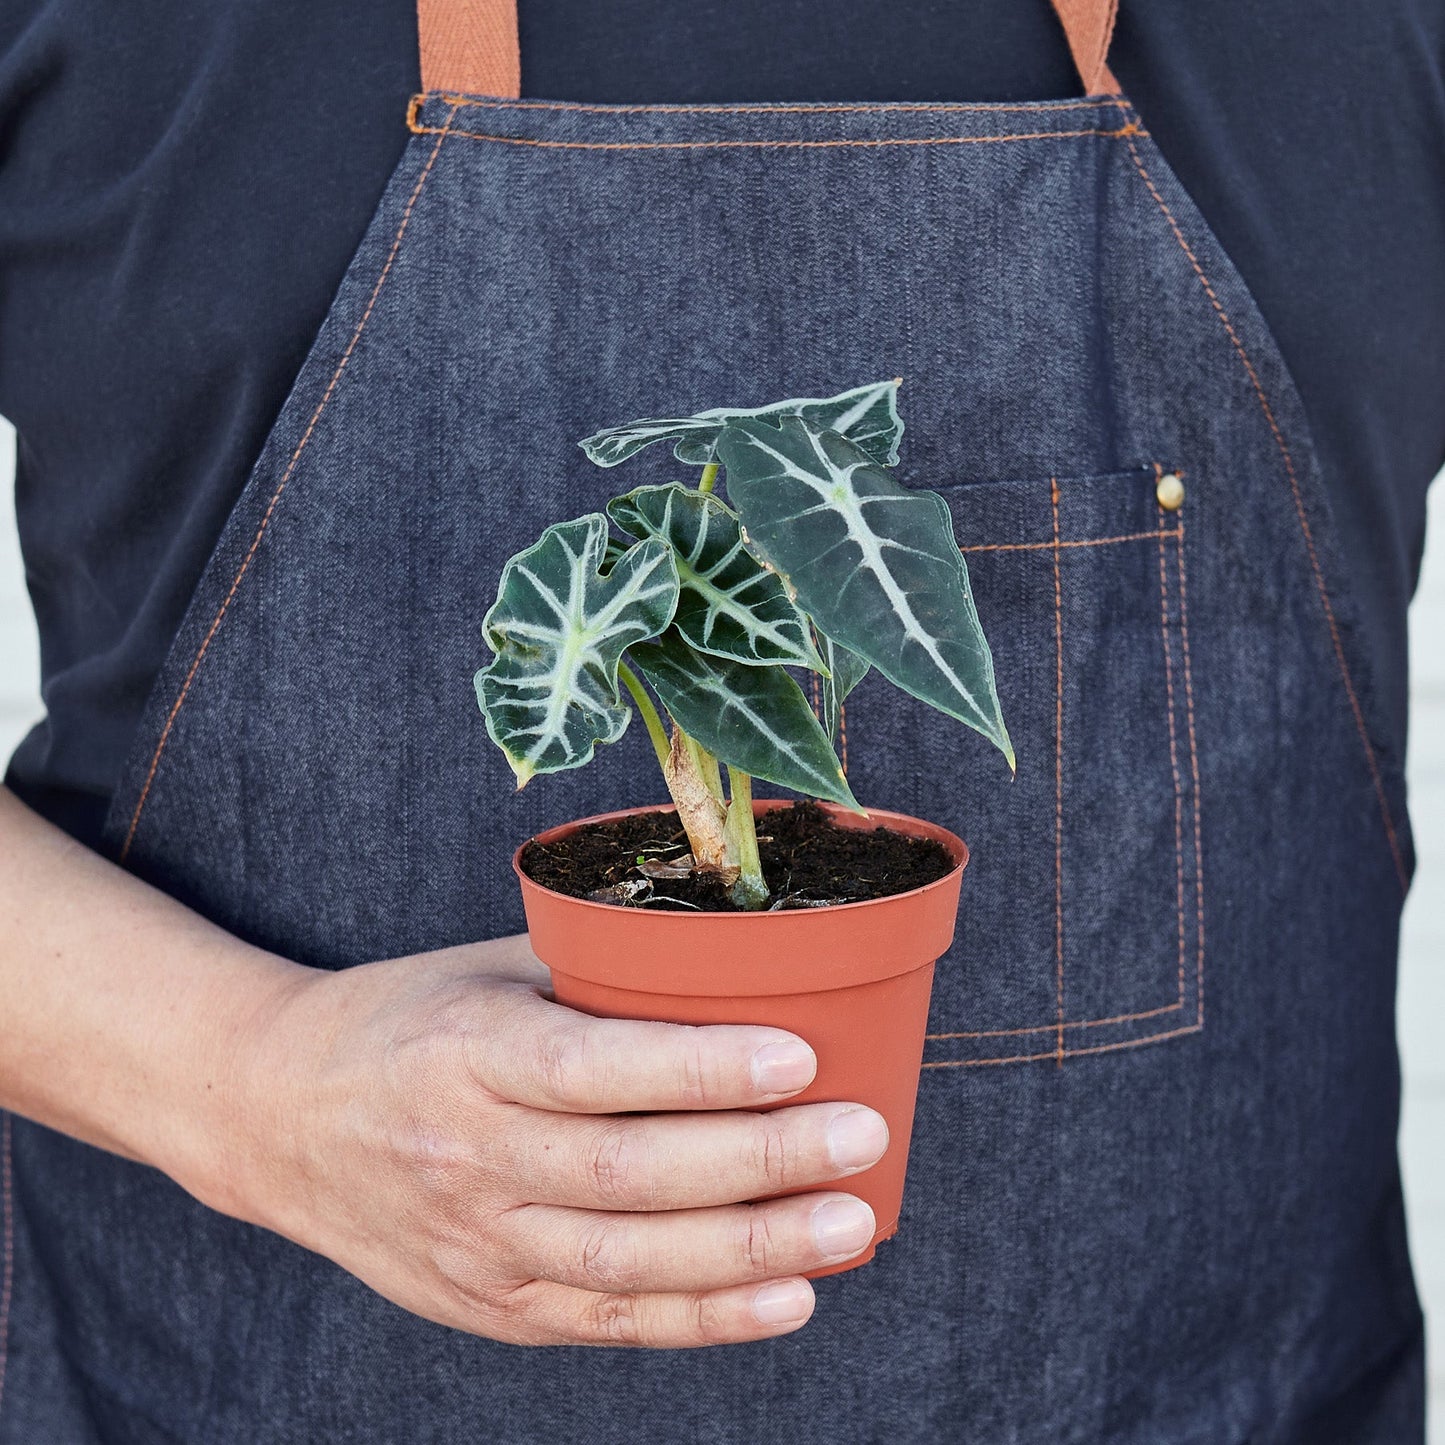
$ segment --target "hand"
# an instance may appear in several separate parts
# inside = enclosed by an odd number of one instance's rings
[[[811,1315],[814,1293],[797,1272],[862,1252],[876,1228],[868,1205],[842,1192],[817,1192],[748,1204],[774,1191],[846,1177],[876,1162],[887,1146],[886,1123],[863,1106],[831,1103],[742,1112],[795,1094],[811,1081],[817,1064],[807,1044],[780,1030],[748,1026],[689,1027],[591,1018],[550,1001],[547,973],[521,937],[298,978],[238,1054],[241,1088],[229,1131],[238,1148],[230,1178],[207,1202],[275,1230],[333,1260],[394,1302],[430,1320],[504,1341],[679,1347],[763,1339],[798,1329]]]

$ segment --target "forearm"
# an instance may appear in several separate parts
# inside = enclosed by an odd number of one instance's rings
[[[106,1149],[157,1166],[203,1195],[224,1191],[227,1111],[234,1108],[238,1051],[274,1007],[311,972],[248,945],[71,840],[0,787],[0,1106]]]

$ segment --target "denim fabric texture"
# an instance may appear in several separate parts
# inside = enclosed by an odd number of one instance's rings
[[[1422,1437],[1421,1322],[1408,1262],[1395,1154],[1394,947],[1411,858],[1401,776],[1380,759],[1374,694],[1297,395],[1247,291],[1126,104],[607,107],[426,96],[412,110],[413,139],[193,602],[140,732],[109,826],[127,865],[241,935],[307,963],[331,968],[520,930],[511,850],[535,829],[661,795],[640,726],[586,770],[537,780],[520,795],[477,715],[470,682],[501,563],[548,523],[600,506],[623,479],[587,465],[575,440],[609,422],[904,378],[903,480],[947,496],[992,641],[1018,779],[979,738],[870,678],[848,703],[847,764],[858,797],[955,828],[972,846],[956,946],[939,964],[900,1235],[866,1268],[819,1282],[815,1321],[770,1343],[690,1352],[523,1350],[428,1325],[293,1244],[206,1211],[157,1173],[15,1122],[16,1278],[0,1439],[10,1442],[618,1441],[1117,1442],[1121,1445],[1405,1445]],[[1163,473],[1183,477],[1184,505],[1166,511],[1155,492]],[[648,452],[626,481],[666,480],[675,469]]]

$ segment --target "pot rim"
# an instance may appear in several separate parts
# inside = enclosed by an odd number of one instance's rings
[[[940,825],[906,814],[884,809],[865,810],[867,822],[852,824],[861,831],[869,822],[884,826],[910,823],[913,827],[896,829],[911,836],[931,837],[943,844],[955,860],[953,868],[939,878],[916,888],[871,899],[826,905],[816,910],[739,911],[709,910],[646,910],[579,897],[544,886],[526,873],[521,864],[522,855],[532,843],[551,840],[582,827],[642,813],[677,811],[675,803],[641,805],[563,822],[527,838],[513,851],[512,866],[521,887],[561,900],[567,904],[608,914],[623,914],[631,918],[652,917],[668,919],[673,926],[686,919],[735,920],[739,926],[759,926],[765,920],[789,920],[789,926],[796,926],[795,914],[806,912],[831,917],[853,910],[867,909],[925,895],[952,884],[969,862],[970,848],[960,837]],[[794,799],[753,799],[754,815],[793,805]],[[842,819],[855,818],[859,815],[830,802],[811,799],[830,814]]]

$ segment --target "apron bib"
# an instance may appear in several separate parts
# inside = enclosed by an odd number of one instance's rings
[[[582,105],[517,99],[515,18],[505,6],[426,0],[421,11],[426,91],[411,104],[409,145],[181,626],[114,804],[109,836],[126,865],[248,940],[329,969],[514,932],[525,926],[509,855],[520,838],[565,820],[662,798],[640,726],[586,770],[540,779],[519,796],[471,695],[483,615],[504,561],[548,524],[601,506],[618,479],[585,463],[575,441],[603,424],[905,378],[902,480],[943,493],[967,555],[1020,765],[1015,783],[982,739],[870,677],[847,705],[846,766],[859,799],[940,822],[972,845],[956,947],[939,962],[901,1232],[867,1268],[820,1282],[817,1316],[800,1334],[746,1348],[669,1352],[521,1349],[429,1325],[292,1243],[205,1210],[162,1176],[17,1119],[7,1220],[13,1258],[0,1439],[17,1442],[597,1441],[1390,1442],[1421,1438],[1421,1325],[1407,1258],[1395,1148],[1398,1088],[1393,1019],[1397,917],[1412,863],[1400,776],[1377,749],[1371,686],[1299,397],[1249,293],[1105,69],[1109,6],[1058,0],[1089,98],[1033,104]],[[670,478],[641,460],[629,484]]]

